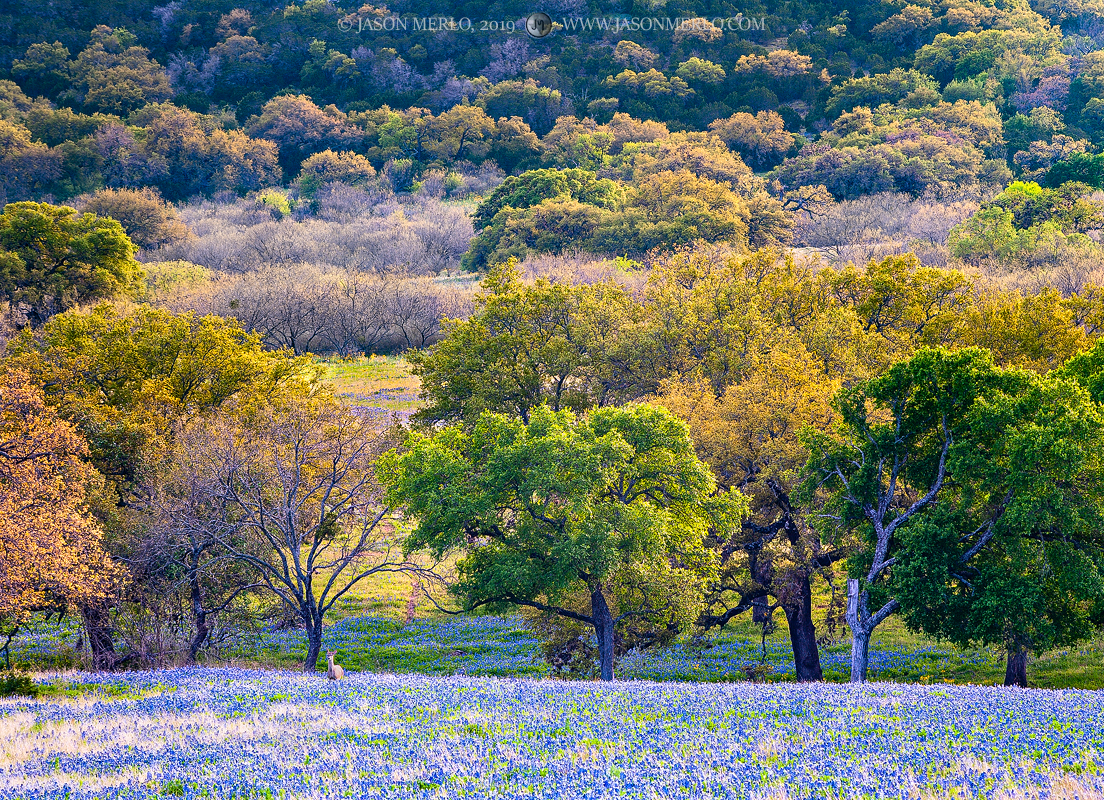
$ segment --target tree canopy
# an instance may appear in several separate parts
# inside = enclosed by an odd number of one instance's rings
[[[1080,387],[1061,378],[995,366],[988,352],[972,348],[954,352],[926,348],[877,377],[838,394],[839,428],[835,434],[806,429],[803,436],[811,456],[805,470],[805,497],[823,499],[814,518],[828,537],[850,542],[848,622],[853,634],[852,680],[864,680],[870,633],[888,616],[900,610],[910,626],[957,641],[1003,644],[1009,655],[1008,682],[1026,682],[1022,661],[1026,651],[1084,637],[1099,620],[1100,584],[1097,532],[1100,418],[1097,407]]]
[[[179,315],[145,306],[123,313],[106,303],[87,311],[72,311],[55,317],[39,330],[27,330],[9,345],[8,362],[28,371],[37,383],[48,387],[47,400],[88,439],[93,465],[126,488],[136,480],[145,457],[164,448],[172,433],[172,423],[186,415],[207,412],[235,398],[246,404],[287,391],[306,391],[314,376],[313,368],[286,352],[264,351],[257,335],[244,332],[236,322],[213,316]]]
[[[476,300],[477,310],[469,319],[448,322],[444,340],[432,349],[411,354],[414,374],[420,377],[427,404],[417,415],[425,420],[474,422],[484,410],[513,414],[527,422],[533,409],[545,403],[555,410],[569,409],[580,411],[615,401],[626,387],[621,383],[616,358],[631,351],[630,333],[634,322],[634,305],[624,289],[616,284],[572,285],[541,280],[530,286],[523,282],[515,263],[506,263],[489,273]]]
[[[102,529],[87,507],[87,488],[95,479],[83,460],[88,448],[75,430],[51,409],[26,372],[6,369],[0,373],[0,620],[7,626],[23,624],[34,611],[68,610],[83,603],[107,598],[114,590],[118,571],[105,550]]]
[[[52,313],[83,303],[136,293],[141,284],[142,269],[134,257],[135,248],[118,221],[89,214],[78,214],[73,208],[52,206],[44,203],[22,202],[7,204],[0,215],[0,296],[4,301],[31,305],[35,318],[43,320]]]
[[[737,525],[746,505],[738,492],[714,496],[714,480],[707,466],[697,459],[685,425],[663,409],[640,404],[595,410],[584,416],[542,405],[533,410],[527,422],[485,411],[471,429],[453,427],[431,434],[412,434],[405,451],[392,454],[380,466],[392,502],[404,504],[417,521],[407,548],[427,547],[437,555],[459,550],[459,579],[452,588],[465,610],[492,604],[520,604],[579,621],[593,628],[598,641],[602,679],[613,679],[615,628],[633,616],[682,627],[693,623],[696,605],[714,565],[704,541],[709,528]],[[574,590],[589,596],[589,609],[579,612],[565,602]]]

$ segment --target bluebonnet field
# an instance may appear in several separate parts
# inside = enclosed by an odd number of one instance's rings
[[[197,668],[121,676],[75,674],[70,680],[86,684],[82,698],[63,701],[0,700],[0,798],[280,797],[481,798],[635,798],[1093,796],[1104,787],[1104,704],[1095,692],[871,684],[864,687],[829,685],[598,683],[494,678],[356,674],[338,684],[293,673]]]
[[[447,619],[421,618],[403,625],[386,616],[360,616],[343,619],[325,630],[324,647],[337,651],[340,662],[356,669],[443,675],[461,674],[494,676],[543,677],[549,673],[536,641],[516,617],[483,616]],[[751,671],[768,680],[793,680],[792,651],[786,638],[767,642],[765,656],[759,639],[735,636],[726,636],[697,643],[688,642],[657,650],[629,654],[618,663],[618,677],[643,680],[714,681],[743,680]],[[983,651],[966,653],[951,648],[925,645],[896,648],[884,645],[871,649],[872,676],[884,679],[921,680],[939,679],[964,666],[998,663],[1000,657]],[[242,640],[239,653],[255,655],[263,663],[293,664],[306,654],[306,640],[301,630],[263,634]],[[849,643],[845,642],[822,650],[822,663],[827,679],[843,681],[849,672]]]
[[[338,652],[338,662],[353,670],[446,675],[458,675],[547,678],[549,671],[540,654],[538,642],[523,626],[519,617],[482,616],[449,618],[416,618],[404,625],[389,615],[362,615],[339,620],[325,629],[324,647]],[[794,680],[792,653],[786,637],[769,639],[764,650],[759,639],[727,634],[697,643],[688,641],[664,648],[629,654],[618,663],[618,677],[638,680],[707,682],[744,680],[750,672],[767,681]],[[1003,668],[1001,655],[984,651],[961,652],[951,647],[926,644],[895,646],[875,643],[871,652],[871,674],[874,679],[916,681],[940,680],[976,667]],[[66,645],[78,639],[79,623],[73,618],[60,623],[40,624],[16,638],[11,647],[12,662],[31,668],[68,665],[74,655]],[[241,635],[230,653],[236,659],[258,664],[291,667],[301,662],[307,650],[305,637],[301,629]],[[822,648],[821,656],[826,680],[846,681],[849,670],[849,642]]]

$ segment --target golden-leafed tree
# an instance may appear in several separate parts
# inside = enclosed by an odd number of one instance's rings
[[[83,204],[83,211],[92,213],[102,218],[110,218],[118,221],[132,242],[143,248],[152,249],[187,239],[192,234],[185,224],[181,221],[172,207],[163,201],[157,191],[151,188],[135,189],[116,189],[108,188],[93,193]]]
[[[686,421],[700,457],[711,467],[721,487],[737,489],[750,499],[750,515],[726,535],[713,535],[710,542],[718,557],[719,571],[699,624],[705,627],[722,626],[749,608],[772,609],[779,606],[786,615],[798,680],[822,680],[812,602],[812,583],[816,574],[831,575],[831,566],[845,554],[824,545],[806,523],[801,509],[791,503],[796,474],[807,458],[797,434],[806,425],[821,431],[830,427],[834,416],[828,400],[842,381],[820,369],[815,357],[795,342],[778,342],[776,348],[766,351],[742,381],[728,386],[719,396],[705,380],[674,379],[666,381],[655,401]]]
[[[109,595],[117,571],[103,548],[101,528],[88,511],[86,500],[97,474],[86,465],[87,445],[73,428],[48,407],[41,391],[31,383],[27,372],[11,371],[0,375],[0,620],[17,625],[34,611],[60,608]]]

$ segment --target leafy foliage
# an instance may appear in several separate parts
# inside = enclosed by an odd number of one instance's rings
[[[1063,246],[1095,251],[1095,244],[1084,232],[1096,229],[1104,218],[1099,204],[1085,195],[1090,188],[1084,184],[1071,182],[1063,183],[1057,188],[1044,188],[1033,182],[1014,182],[990,201],[986,203],[970,218],[951,230],[948,243],[953,254],[968,261],[975,262],[989,258],[1001,261],[1021,261],[1050,252],[1060,252]]]
[[[492,192],[480,205],[473,217],[473,222],[480,227],[487,226],[503,208],[525,209],[537,205],[546,200],[569,199],[601,208],[611,209],[617,207],[621,200],[619,186],[607,179],[599,180],[594,173],[579,169],[542,169],[525,172],[519,177],[509,177]]]
[[[38,384],[51,387],[47,398],[63,417],[72,421],[89,441],[92,463],[105,475],[119,482],[121,491],[131,491],[147,456],[163,451],[171,437],[173,422],[186,416],[213,410],[233,398],[246,405],[289,391],[297,392],[310,382],[313,371],[304,361],[279,350],[273,354],[262,349],[257,334],[246,334],[236,322],[212,316],[176,315],[144,305],[126,314],[104,303],[86,312],[74,311],[59,315],[37,331],[28,330],[9,346],[9,363],[27,370]]]
[[[74,209],[24,201],[7,205],[0,214],[0,296],[4,301],[29,304],[39,319],[45,319],[52,311],[87,302],[136,293],[142,274],[140,266],[134,259],[134,246],[118,221],[89,214],[78,215]]]
[[[113,590],[117,571],[104,549],[102,528],[89,512],[86,500],[96,477],[83,461],[88,448],[70,425],[46,404],[41,390],[31,383],[27,372],[7,370],[0,374],[0,588],[0,618],[18,626],[32,611],[48,609],[65,609],[70,605],[108,597]]]
[[[43,689],[28,676],[12,672],[0,679],[0,697],[15,697],[22,696],[36,698]]]
[[[1103,584],[1100,576],[1098,439],[1104,432],[1097,407],[1080,387],[1058,378],[994,366],[987,352],[970,348],[956,353],[925,349],[876,378],[838,395],[839,434],[804,432],[811,457],[806,468],[806,495],[824,492],[820,521],[827,535],[852,539],[851,569],[853,602],[848,615],[857,646],[851,678],[865,678],[865,639],[884,618],[900,608],[910,626],[960,642],[998,643],[1007,648],[1011,660],[1027,649],[1041,650],[1087,637],[1099,622]]]
[[[389,456],[380,467],[393,502],[405,504],[418,521],[407,547],[427,547],[439,557],[455,549],[463,552],[454,591],[465,608],[508,603],[532,607],[582,622],[596,629],[603,679],[612,679],[614,625],[635,616],[678,627],[692,623],[697,599],[713,565],[710,552],[702,547],[709,524],[730,525],[742,515],[745,501],[737,492],[713,498],[714,481],[707,467],[696,458],[684,424],[662,409],[640,405],[596,410],[584,417],[540,406],[525,423],[485,411],[469,431],[453,427],[431,435],[413,434],[406,452]],[[589,595],[590,608],[582,614],[564,603],[574,591]]]
[[[421,380],[423,393],[429,402],[417,415],[423,420],[475,422],[484,411],[507,413],[527,422],[533,410],[545,403],[555,411],[569,409],[580,412],[621,399],[616,359],[632,352],[631,333],[634,315],[633,302],[621,286],[612,283],[576,286],[543,280],[529,286],[522,282],[516,264],[508,263],[491,271],[483,282],[475,313],[468,319],[449,322],[444,340],[431,350],[410,354],[413,371]]]
[[[0,164],[8,200],[73,195],[102,188],[158,187],[168,200],[221,191],[250,192],[298,175],[305,160],[326,151],[357,154],[388,177],[491,162],[511,174],[545,164],[599,170],[620,150],[619,134],[605,128],[619,118],[678,132],[722,129],[725,141],[757,169],[777,167],[786,191],[824,184],[841,198],[887,189],[979,196],[1017,176],[1038,180],[1052,167],[1104,140],[1104,64],[1090,20],[1100,16],[1090,5],[1071,10],[1015,2],[884,5],[814,3],[800,9],[753,4],[736,16],[721,3],[665,5],[663,13],[682,22],[675,31],[580,25],[581,7],[553,8],[557,30],[538,42],[483,29],[456,36],[414,23],[437,10],[415,6],[398,8],[307,2],[301,5],[210,4],[151,16],[123,4],[106,17],[79,10],[61,20],[36,9],[19,10],[15,21],[39,35],[0,44],[3,83]],[[877,116],[911,117],[910,125],[838,142],[839,122],[865,110]],[[459,19],[515,19],[527,11],[511,2],[477,5],[466,0],[450,10]],[[945,107],[971,104],[960,116],[994,120],[999,138],[966,134]],[[586,10],[600,20],[624,11],[602,1]],[[821,152],[791,152],[827,129]],[[585,128],[564,145],[564,128]],[[404,176],[395,185],[402,191],[413,185]]]

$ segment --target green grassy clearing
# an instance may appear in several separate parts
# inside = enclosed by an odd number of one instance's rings
[[[323,380],[341,398],[352,405],[369,406],[394,411],[414,411],[420,405],[417,396],[420,385],[418,379],[410,374],[410,364],[401,357],[373,355],[351,359],[318,359],[324,371]]]
[[[538,677],[547,673],[535,640],[518,617],[475,614],[457,617],[443,614],[418,591],[411,605],[413,584],[409,576],[391,573],[374,575],[356,586],[327,616],[325,643],[347,670],[442,675],[465,673]],[[1004,657],[998,650],[982,648],[961,649],[907,631],[900,619],[892,618],[879,628],[871,645],[873,679],[911,683],[941,683],[998,685],[1003,681]],[[618,668],[619,677],[655,680],[710,681],[746,680],[746,669],[761,662],[761,632],[747,614],[722,630],[697,639],[686,635],[671,648],[627,656]],[[1104,689],[1104,641],[1099,639],[1075,649],[1055,651],[1033,659],[1029,667],[1030,685],[1045,688]],[[306,647],[300,630],[266,631],[245,635],[231,658],[231,665],[297,670]],[[13,661],[20,669],[37,671],[76,667],[69,644],[80,622],[67,620],[63,629],[55,625],[28,633],[24,644],[13,644]],[[784,616],[776,612],[777,627],[766,639],[766,660],[758,679],[772,682],[786,679],[793,666]],[[838,630],[840,639],[821,648],[826,681],[843,682],[848,679],[849,641],[845,627]],[[45,688],[52,697],[81,697],[87,691],[63,676],[61,684]],[[816,592],[820,620],[828,598],[826,592]],[[439,586],[434,593],[441,603],[447,600]],[[211,665],[228,663],[215,658]],[[47,683],[59,684],[52,676]]]
[[[928,651],[913,664],[881,676],[908,682],[947,682],[961,684],[999,685],[1003,682],[1005,669],[1004,654],[1000,648],[986,647],[958,648],[947,642],[908,630],[901,616],[892,616],[876,629],[871,642],[871,651],[905,652]],[[1074,648],[1058,649],[1032,658],[1028,669],[1030,685],[1045,688],[1104,689],[1104,635]],[[762,632],[747,613],[732,623],[717,637],[722,640],[759,639]],[[850,652],[850,635],[842,621],[837,631],[837,641],[822,648],[822,660],[829,652],[843,656]],[[821,631],[830,596],[825,586],[821,584],[814,588],[814,617]],[[780,611],[775,614],[776,631],[766,637],[767,645],[788,646],[789,634],[784,615]],[[831,679],[845,680],[848,675],[841,673]]]

